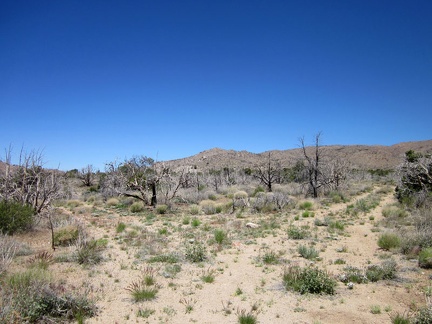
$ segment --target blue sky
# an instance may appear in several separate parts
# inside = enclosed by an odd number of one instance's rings
[[[314,134],[322,130],[322,144],[373,144],[390,145],[400,142],[432,139],[432,1],[364,1],[285,1],[244,0],[148,1],[7,1],[0,1],[0,149],[13,145],[15,156],[21,148],[42,150],[48,166],[67,170],[91,164],[103,170],[105,162],[142,155],[164,160],[186,157],[214,147],[255,152],[299,147],[298,139],[303,136],[312,143]]]

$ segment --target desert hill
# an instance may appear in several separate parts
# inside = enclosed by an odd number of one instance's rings
[[[362,169],[393,169],[403,162],[406,151],[411,150],[422,152],[432,152],[432,140],[425,141],[405,142],[389,146],[375,145],[371,146],[365,145],[339,145],[321,146],[326,155],[332,158],[340,158],[348,161],[353,168]],[[198,153],[193,156],[175,160],[168,161],[164,162],[174,168],[188,166],[195,167],[200,170],[215,169],[226,167],[246,168],[259,164],[266,158],[269,152],[274,160],[278,162],[283,166],[292,166],[297,160],[302,159],[302,149],[300,148],[285,150],[275,150],[258,153],[253,153],[245,151],[226,150],[219,148],[215,148]],[[308,152],[312,153],[313,147],[307,147]]]

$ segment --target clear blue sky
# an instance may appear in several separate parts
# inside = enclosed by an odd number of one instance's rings
[[[92,164],[103,171],[105,162],[142,155],[164,160],[186,157],[214,147],[255,152],[298,147],[298,138],[303,136],[311,143],[315,133],[322,131],[323,144],[376,144],[389,145],[400,142],[432,139],[432,0],[403,1],[391,0],[291,1],[237,0],[77,1],[2,1],[0,6],[0,149],[12,145],[17,155],[21,147],[43,150],[47,166],[66,170]]]

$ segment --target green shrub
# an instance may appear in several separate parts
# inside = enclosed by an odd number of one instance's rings
[[[287,233],[289,238],[291,239],[298,240],[303,239],[309,236],[309,233],[305,230],[299,227],[292,225],[290,226],[289,227]]]
[[[190,206],[190,210],[189,210],[191,215],[198,215],[200,212],[200,207],[197,205],[192,205]]]
[[[418,262],[420,267],[423,268],[432,268],[432,248],[426,248],[422,250],[421,250],[419,254]]]
[[[426,307],[420,309],[416,315],[415,315],[413,323],[418,324],[428,324],[432,323],[432,306],[430,305]]]
[[[312,247],[308,247],[304,245],[299,245],[297,249],[298,253],[303,257],[309,260],[311,260],[315,259],[319,256],[319,252],[314,249],[316,248]]]
[[[2,310],[0,310],[0,323],[49,323],[71,321],[69,320],[95,316],[96,312],[95,303],[84,295],[75,295],[71,293],[64,294],[64,287],[54,283],[48,271],[35,267],[22,272],[16,273],[6,278],[2,287]]]
[[[379,236],[378,242],[378,246],[383,249],[385,250],[389,250],[395,248],[399,248],[401,244],[401,243],[400,239],[398,235],[394,233],[384,233]]]
[[[78,226],[74,225],[69,225],[55,230],[54,233],[54,245],[59,246],[68,246],[75,243],[77,241],[79,234],[79,230]]]
[[[300,203],[299,208],[302,210],[311,210],[313,207],[313,203],[309,201],[305,201],[305,202]]]
[[[130,210],[133,214],[134,213],[142,212],[144,210],[144,206],[142,202],[135,202],[130,206]]]
[[[309,267],[301,268],[298,266],[290,266],[286,268],[283,274],[283,281],[284,285],[287,290],[292,290],[298,292],[302,294],[308,293],[317,294],[334,294],[337,283],[327,272],[314,267]]]
[[[194,227],[199,227],[197,226],[201,225],[201,221],[197,218],[196,217],[192,219],[191,225]]]
[[[244,310],[243,310],[238,313],[238,323],[241,324],[254,324],[258,323],[256,315],[251,312],[247,312]]]
[[[188,261],[196,263],[205,261],[207,258],[207,252],[205,246],[200,243],[192,243],[186,246],[186,248],[185,257]]]
[[[126,224],[122,222],[121,222],[119,223],[118,223],[116,228],[116,232],[119,233],[123,232],[126,228]]]
[[[397,313],[392,315],[391,315],[390,319],[392,324],[410,324],[411,322],[411,318],[409,315]]]
[[[166,214],[168,210],[168,206],[163,204],[159,205],[157,205],[156,209],[156,213],[161,214],[161,215]]]
[[[102,248],[103,250],[105,244],[101,241],[94,240],[87,241],[79,247],[75,254],[78,264],[89,265],[96,264],[100,263],[103,259],[101,254]]]
[[[178,262],[179,260],[179,259],[178,255],[177,255],[173,253],[169,254],[164,254],[153,256],[147,260],[147,262],[152,263],[160,262],[163,263],[168,263],[173,264]]]
[[[16,202],[3,200],[0,203],[0,233],[9,234],[13,234],[17,232],[24,231],[31,229],[33,225],[33,221],[34,211],[31,206],[21,204]]]
[[[227,241],[227,234],[224,230],[220,229],[215,229],[214,234],[214,238],[217,244],[221,245]]]
[[[264,254],[261,259],[262,259],[263,263],[268,264],[277,264],[279,263],[279,259],[277,254],[273,251],[269,251]]]

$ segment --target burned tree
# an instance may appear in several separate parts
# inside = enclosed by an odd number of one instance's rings
[[[61,177],[59,170],[47,169],[43,167],[44,163],[42,153],[38,151],[32,151],[28,153],[21,149],[18,164],[12,164],[12,160],[11,147],[6,152],[3,168],[0,171],[0,199],[7,201],[14,201],[23,205],[31,206],[35,214],[39,214],[49,207],[54,199],[61,198]]]
[[[93,186],[95,179],[95,170],[93,166],[92,165],[88,165],[79,171],[78,172],[78,178],[80,179],[84,186],[89,187]]]
[[[424,154],[410,150],[405,153],[405,162],[398,168],[399,182],[396,191],[396,196],[399,201],[409,203],[411,202],[419,206],[423,205],[431,199],[432,187],[432,156],[429,154]]]
[[[272,188],[273,184],[279,182],[281,174],[281,169],[280,164],[272,160],[270,151],[268,153],[267,158],[265,162],[261,165],[257,166],[253,174],[253,176],[262,182],[267,188],[267,192],[272,192]]]

